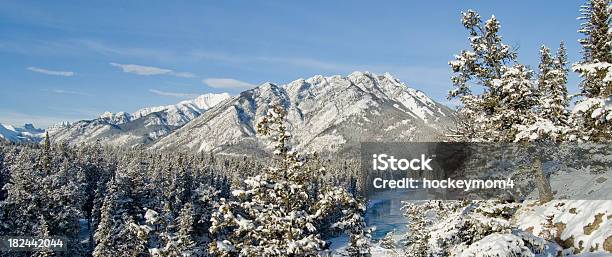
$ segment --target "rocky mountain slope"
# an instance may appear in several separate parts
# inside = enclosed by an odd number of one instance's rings
[[[268,147],[267,141],[257,136],[255,130],[256,121],[265,114],[270,104],[275,103],[281,104],[288,112],[288,124],[296,147],[307,151],[348,153],[355,154],[361,141],[433,141],[450,123],[452,110],[434,101],[422,92],[408,87],[389,74],[379,75],[366,72],[355,72],[346,77],[338,76],[327,77],[317,76],[307,79],[300,79],[285,85],[265,84],[243,92],[238,96],[219,104],[175,131],[152,144],[150,149],[183,150],[195,152],[210,151],[239,154],[257,152]]]
[[[48,129],[50,136],[53,141],[67,143],[71,145],[85,144],[100,141],[101,143],[119,146],[135,147],[149,144],[155,140],[168,134],[200,115],[213,106],[221,102],[230,98],[230,94],[225,93],[221,94],[208,94],[202,95],[195,99],[181,102],[173,105],[143,108],[133,113],[128,113],[124,112],[114,113],[106,112],[98,118],[90,120],[83,120],[72,123],[64,123],[53,126]]]

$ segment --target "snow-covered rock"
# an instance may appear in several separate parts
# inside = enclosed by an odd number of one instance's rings
[[[608,200],[555,200],[542,205],[538,205],[531,202],[526,202],[517,217],[517,224],[520,229],[528,231],[537,236],[549,235],[561,244],[564,248],[573,248],[573,253],[603,252],[609,254],[612,252],[612,222],[610,218],[612,214],[612,201]]]
[[[461,257],[474,257],[478,256],[483,257],[495,257],[534,256],[530,249],[526,247],[522,239],[515,235],[511,234],[501,234],[495,233],[485,237],[469,246],[468,248],[456,256]]]

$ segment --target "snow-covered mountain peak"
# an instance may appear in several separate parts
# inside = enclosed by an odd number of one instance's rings
[[[200,109],[204,110],[208,109],[225,100],[230,98],[232,96],[231,95],[227,93],[223,93],[217,94],[207,93],[209,94],[205,94],[201,95],[194,99],[180,102],[179,105],[182,105],[193,104]]]
[[[178,130],[156,142],[151,147],[157,149],[190,149],[194,151],[221,151],[230,149],[237,152],[252,151],[259,147],[255,129],[256,123],[266,111],[272,103],[280,103],[287,110],[287,123],[292,132],[296,147],[317,151],[343,151],[354,148],[362,141],[391,140],[432,140],[438,131],[449,124],[448,116],[453,113],[450,109],[434,101],[419,91],[408,87],[388,73],[380,75],[369,72],[358,72],[343,76],[327,76],[317,75],[306,79],[301,78],[282,85],[267,83],[243,92],[239,96],[218,105]]]
[[[214,94],[210,93],[201,95],[194,99],[182,101],[176,104],[163,106],[149,107],[143,108],[136,111],[131,114],[134,120],[156,112],[163,112],[168,114],[169,125],[180,126],[192,119],[198,116],[203,112],[221,102],[232,97],[227,93]]]
[[[345,77],[337,75],[326,77],[318,75],[305,79],[299,79],[282,86],[292,100],[299,100],[323,94],[328,94],[332,92],[336,94],[343,92],[349,87],[354,86],[367,93],[381,99],[388,99],[397,102],[397,108],[403,108],[409,110],[422,119],[426,119],[428,115],[432,115],[439,111],[434,100],[430,98],[420,91],[409,87],[389,73],[385,73],[381,75],[366,71],[355,71]]]
[[[277,90],[278,90],[279,86],[277,84],[270,82],[266,82],[259,86],[254,88],[254,89],[262,91]]]
[[[121,124],[126,123],[132,120],[132,115],[128,113],[124,112],[113,113],[107,111],[102,114],[99,118],[108,121],[109,123],[116,124]]]

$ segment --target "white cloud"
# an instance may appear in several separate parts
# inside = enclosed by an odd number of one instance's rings
[[[140,75],[158,75],[167,74],[172,72],[172,70],[159,68],[155,67],[138,65],[132,64],[126,64],[110,63],[112,66],[121,68],[124,72],[128,73],[132,73]]]
[[[70,77],[75,75],[75,72],[69,71],[60,71],[50,70],[42,68],[34,67],[27,67],[27,71],[28,70],[35,72],[49,75],[60,76]]]
[[[192,78],[197,76],[193,74],[188,72],[177,72],[173,70],[150,66],[146,66],[133,64],[122,64],[111,62],[110,65],[116,67],[121,68],[123,72],[130,73],[147,76],[154,75],[169,75],[186,78]]]
[[[188,99],[195,98],[199,95],[195,94],[185,93],[174,92],[171,92],[163,91],[155,89],[150,89],[149,91],[157,95],[163,96],[167,96],[184,99]]]
[[[198,77],[195,74],[187,72],[173,72],[172,75],[179,77],[187,78],[191,78]]]
[[[256,87],[256,85],[246,82],[234,79],[228,78],[208,78],[201,81],[211,87],[217,88],[232,89],[249,89],[255,87]]]
[[[42,91],[45,91],[50,92],[58,94],[78,95],[81,96],[91,96],[91,94],[86,93],[82,92],[67,90],[58,89],[46,90],[46,89]]]

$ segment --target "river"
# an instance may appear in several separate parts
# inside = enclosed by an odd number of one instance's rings
[[[366,223],[369,228],[376,228],[372,233],[372,238],[375,242],[381,239],[389,232],[394,231],[394,237],[396,241],[401,242],[405,234],[408,230],[408,222],[401,209],[403,201],[409,201],[417,199],[424,199],[422,195],[425,191],[417,190],[394,189],[375,193],[368,197],[368,207],[365,216]],[[331,251],[336,252],[348,244],[348,237],[344,235],[339,237],[331,239]]]

